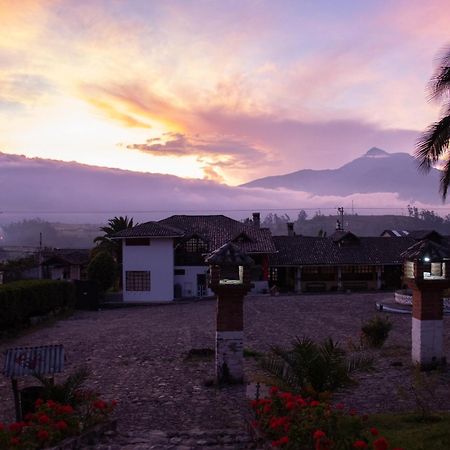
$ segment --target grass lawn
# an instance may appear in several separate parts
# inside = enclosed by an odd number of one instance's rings
[[[394,415],[383,414],[371,416],[370,420],[371,424],[377,428],[390,444],[390,448],[400,447],[406,450],[446,450],[450,449],[450,413],[442,413],[434,415],[432,419],[425,421],[420,421],[417,415],[410,414]]]

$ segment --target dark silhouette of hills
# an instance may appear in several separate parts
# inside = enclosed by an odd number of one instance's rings
[[[419,173],[416,161],[409,153],[389,153],[381,149],[373,147],[362,156],[348,163],[337,169],[321,170],[315,170],[305,169],[283,175],[265,177],[240,185],[244,187],[260,187],[268,189],[276,189],[283,188],[292,190],[303,191],[316,195],[333,195],[344,196],[359,193],[396,193],[407,202],[418,201],[435,204],[441,202],[438,190],[439,185],[440,171],[433,168],[430,173],[426,174]]]

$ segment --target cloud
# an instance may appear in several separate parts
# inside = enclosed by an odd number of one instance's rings
[[[143,144],[130,144],[126,146],[128,149],[137,150],[156,156],[169,156],[179,158],[179,157],[194,156],[202,166],[206,178],[221,181],[225,180],[221,172],[226,169],[227,171],[248,170],[249,166],[257,167],[268,164],[271,158],[269,154],[260,148],[253,146],[241,139],[231,136],[222,136],[218,135],[212,136],[187,135],[180,133],[167,133],[160,138],[153,138],[149,139]]]

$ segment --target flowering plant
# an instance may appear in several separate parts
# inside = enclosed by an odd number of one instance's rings
[[[100,399],[94,393],[83,393],[79,393],[85,399],[75,408],[69,404],[64,404],[50,400],[38,399],[35,403],[35,412],[27,414],[23,421],[5,425],[0,423],[0,450],[25,450],[41,449],[54,444],[69,436],[76,435],[86,428],[102,421],[110,414],[116,405],[116,401],[107,402]]]
[[[346,408],[341,403],[333,406],[328,403],[304,398],[289,392],[283,392],[272,386],[269,398],[251,401],[251,405],[255,412],[256,419],[252,422],[252,426],[275,448],[281,448],[285,450],[311,450],[358,449],[389,450],[389,445],[385,438],[379,435],[378,430],[374,428],[369,429],[367,422],[367,416],[358,415],[355,410]],[[392,450],[402,450],[397,448]]]

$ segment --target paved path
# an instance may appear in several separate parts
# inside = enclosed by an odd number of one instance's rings
[[[141,439],[151,430],[160,430],[164,433],[195,433],[184,437],[173,435],[164,438],[182,440],[169,445],[187,448],[192,444],[196,433],[215,430],[237,436],[244,432],[243,416],[248,412],[244,386],[233,386],[221,389],[205,386],[205,381],[213,379],[214,365],[212,359],[186,363],[185,358],[189,350],[195,348],[214,348],[214,335],[215,301],[202,301],[194,303],[108,310],[96,312],[77,312],[70,318],[28,333],[12,341],[0,343],[0,352],[14,346],[61,343],[65,346],[67,358],[66,373],[85,364],[91,369],[90,384],[106,398],[119,400],[117,414],[119,423],[118,434],[113,440]],[[375,314],[375,301],[381,301],[390,294],[352,294],[348,295],[324,295],[263,297],[248,297],[245,304],[245,348],[266,352],[272,345],[288,345],[295,336],[306,335],[320,341],[330,335],[345,345],[350,339],[357,343],[361,323]],[[412,397],[402,398],[398,395],[399,387],[410,385],[411,375],[410,356],[410,315],[390,315],[394,327],[384,349],[375,353],[375,372],[359,376],[359,384],[348,391],[339,393],[337,397],[365,412],[406,410],[415,406]],[[13,420],[13,405],[9,380],[0,376],[0,422]],[[448,380],[445,375],[438,383],[439,407],[450,410]],[[246,359],[245,370],[247,378],[251,380],[258,376],[258,370],[253,359]],[[448,354],[450,340],[450,317],[445,317],[445,347]]]

